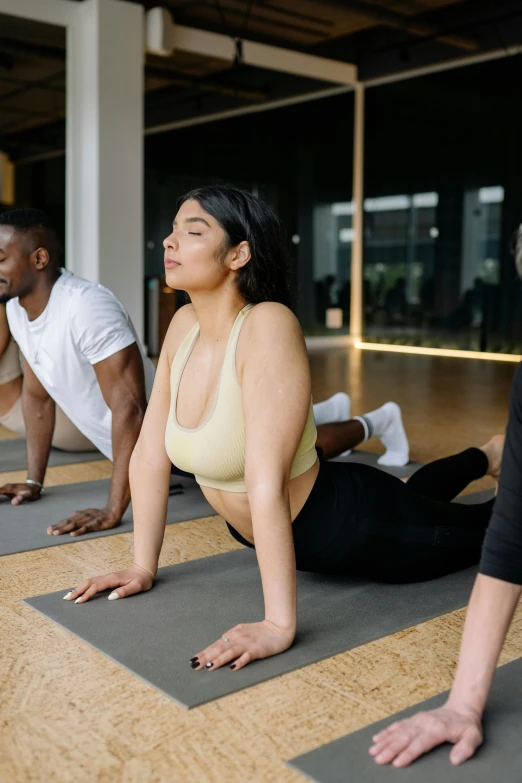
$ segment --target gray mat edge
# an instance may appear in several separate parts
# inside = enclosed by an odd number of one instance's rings
[[[140,680],[183,708],[188,711],[235,695],[243,691],[262,686],[267,683],[292,674],[296,671],[306,668],[348,651],[354,650],[378,640],[386,638],[386,636],[374,636],[363,643],[354,647],[347,647],[343,650],[327,654],[309,663],[301,665],[297,664],[291,668],[279,674],[272,675],[257,683],[244,685],[229,693],[219,696],[215,696],[187,705],[157,685],[151,682],[106,652],[101,650],[93,644],[55,619],[50,617],[30,603],[31,598],[20,599],[26,605],[51,622],[77,639],[86,644],[102,656],[110,660],[121,668],[129,672]],[[389,636],[415,626],[406,626],[397,629]],[[425,622],[443,615],[434,615],[421,622]]]
[[[409,717],[411,712],[417,712],[419,708],[434,709],[444,703],[446,697],[450,694],[451,690],[447,689],[443,691],[439,691],[426,699],[412,703],[409,706],[359,727],[353,731],[345,733],[334,739],[319,745],[284,761],[285,765],[297,772],[302,776],[313,783],[319,783],[318,778],[310,775],[298,764],[318,752],[357,735],[365,733],[373,726],[390,725],[394,722]],[[497,678],[499,671],[518,663],[522,663],[522,654],[515,659],[499,664],[495,668],[495,679]],[[488,705],[491,698],[491,693],[483,719],[484,726],[488,719]],[[435,746],[434,750],[443,746],[451,749],[452,743],[444,742],[439,746]],[[482,744],[475,755],[474,759],[483,746]],[[485,730],[485,737],[488,732]]]
[[[63,536],[64,539],[54,544],[31,549],[24,549],[11,552],[0,552],[0,558],[23,554],[27,552],[43,551],[55,547],[93,541],[118,535],[131,534],[135,531],[133,521],[130,529],[121,529],[121,525],[108,531],[100,531],[106,535],[99,535],[89,534],[89,537],[81,536],[76,537],[70,536]],[[101,478],[99,479],[92,479],[88,481],[57,485],[50,488],[50,491],[64,487],[71,488],[82,485],[103,482],[107,482],[110,484],[111,478]],[[213,513],[191,517],[186,520],[181,520],[177,522],[167,522],[165,528],[173,524],[181,524],[188,522],[211,518],[220,515],[212,509]],[[0,511],[3,504],[8,504],[8,501],[1,500],[0,503]]]
[[[44,613],[30,603],[31,598],[24,598],[21,602],[52,623],[63,631],[73,636],[74,638],[87,645],[93,650],[104,658],[109,660],[122,669],[128,672],[139,680],[160,693],[169,700],[173,701],[179,706],[186,710],[192,709],[201,705],[199,704],[190,706],[186,705],[170,694],[166,693],[165,691],[118,660],[111,655],[101,650],[93,644],[84,638]],[[206,701],[201,704],[211,703]]]
[[[298,760],[307,754],[306,752],[300,755],[288,760],[284,760],[284,764],[307,780],[311,781],[313,783],[317,783],[317,779],[312,777],[301,768],[293,762]],[[313,752],[323,746],[319,746],[308,752]]]

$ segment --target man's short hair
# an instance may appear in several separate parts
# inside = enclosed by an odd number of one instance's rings
[[[57,265],[63,249],[62,245],[56,230],[49,216],[42,210],[31,208],[22,208],[4,212],[0,214],[0,226],[9,226],[15,229],[16,233],[33,235],[38,247],[44,247],[48,252],[52,263]]]

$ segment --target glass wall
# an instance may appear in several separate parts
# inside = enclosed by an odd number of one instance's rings
[[[489,303],[497,294],[500,281],[500,259],[504,190],[502,186],[464,189],[462,200],[462,231],[459,270],[459,296],[454,308],[442,317],[439,311],[436,294],[436,248],[440,233],[438,222],[439,193],[433,192],[406,194],[365,200],[365,263],[364,267],[365,335],[372,340],[431,346],[450,346],[478,350],[486,349],[488,335],[484,332],[487,325],[486,311]]]
[[[342,319],[336,329],[337,333],[348,332],[350,305],[351,247],[353,236],[352,220],[353,210],[353,202],[336,202],[325,204],[315,204],[313,209],[314,263],[314,285],[316,334],[328,330],[327,309],[338,308],[342,309]]]
[[[522,220],[522,155],[516,138],[522,115],[516,85],[522,69],[519,57],[506,59],[435,74],[371,89],[367,93],[364,247],[364,334],[367,341],[374,342],[522,354],[522,291],[510,251],[512,234]],[[347,215],[351,209],[350,203],[342,206]]]

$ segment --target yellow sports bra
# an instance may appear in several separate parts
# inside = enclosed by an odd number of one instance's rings
[[[205,423],[196,428],[185,428],[178,423],[176,413],[179,386],[182,375],[199,335],[199,324],[195,324],[181,344],[172,362],[170,380],[171,402],[165,437],[166,452],[174,465],[183,470],[194,474],[197,481],[200,485],[230,492],[246,492],[245,477],[245,429],[242,402],[241,387],[236,374],[236,347],[243,322],[254,305],[248,305],[238,313],[229,337],[219,380],[213,410]],[[311,399],[310,407],[304,431],[292,465],[290,478],[294,478],[304,473],[314,465],[317,459],[315,445],[317,436]]]

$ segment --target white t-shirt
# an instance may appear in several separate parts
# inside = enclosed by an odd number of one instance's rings
[[[113,459],[111,430],[112,414],[104,400],[93,366],[128,346],[136,342],[143,357],[147,400],[150,396],[155,372],[154,365],[146,356],[136,334],[130,318],[123,306],[112,292],[101,285],[87,281],[63,269],[60,277],[54,285],[46,308],[38,318],[30,322],[25,310],[16,298],[8,301],[6,308],[10,331],[27,362],[46,390],[81,432],[109,459]]]

